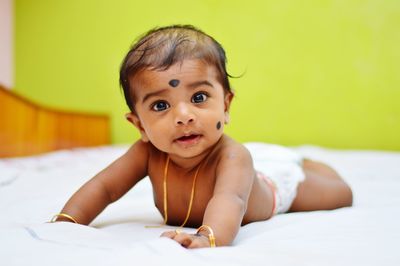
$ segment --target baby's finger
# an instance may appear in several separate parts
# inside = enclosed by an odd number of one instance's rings
[[[181,234],[177,234],[173,239],[182,245],[182,246],[187,248],[192,243],[194,235],[185,233],[179,233]]]
[[[208,239],[200,236],[196,236],[188,247],[190,249],[197,248],[201,248],[210,247],[210,245]]]
[[[178,234],[174,231],[166,231],[162,233],[161,236],[162,237],[167,237],[171,239],[175,239],[173,238]]]

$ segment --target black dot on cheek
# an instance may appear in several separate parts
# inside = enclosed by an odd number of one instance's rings
[[[169,85],[173,87],[177,87],[179,85],[180,81],[176,79],[173,79],[169,81]]]
[[[221,127],[221,122],[219,121],[216,126],[216,127],[218,131]]]

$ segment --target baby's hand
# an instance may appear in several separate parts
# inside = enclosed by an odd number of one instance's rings
[[[204,235],[200,234],[190,234],[183,232],[182,232],[178,229],[174,231],[167,231],[163,233],[162,233],[161,237],[167,237],[174,240],[182,245],[183,247],[192,249],[193,248],[199,248],[210,247],[210,243],[208,237]]]

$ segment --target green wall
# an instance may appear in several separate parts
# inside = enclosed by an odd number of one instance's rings
[[[51,0],[15,0],[16,86],[15,90],[39,103],[63,109],[109,113],[112,117],[112,138],[114,143],[132,143],[139,135],[124,119],[127,109],[118,85],[118,71],[121,60],[132,42],[138,35],[153,27],[176,23],[194,24],[213,36],[224,45],[228,56],[228,69],[232,75],[245,75],[232,81],[236,94],[231,113],[231,123],[227,128],[227,133],[241,141],[261,141],[291,145],[311,144],[337,148],[348,148],[400,150],[400,1],[390,0],[351,1],[347,0],[297,1],[241,1],[223,0],[183,1],[177,0],[159,1]]]

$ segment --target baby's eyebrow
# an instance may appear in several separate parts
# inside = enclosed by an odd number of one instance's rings
[[[191,83],[190,82],[187,86],[191,89],[197,88],[198,87],[204,85],[214,88],[212,84],[209,81],[205,80],[201,80],[203,81],[198,81]]]
[[[156,91],[145,94],[142,100],[142,104],[143,103],[150,98],[156,96],[158,96],[170,90],[170,88],[164,88],[166,89],[161,89]],[[212,84],[209,81],[205,80],[201,80],[203,81],[198,81],[190,83],[186,86],[190,89],[194,89],[196,88],[204,85],[207,86],[214,88]]]
[[[152,92],[145,94],[145,95],[142,100],[142,104],[143,103],[148,99],[152,97],[157,96],[162,94],[166,91],[168,91],[168,89],[162,89],[154,92]]]

